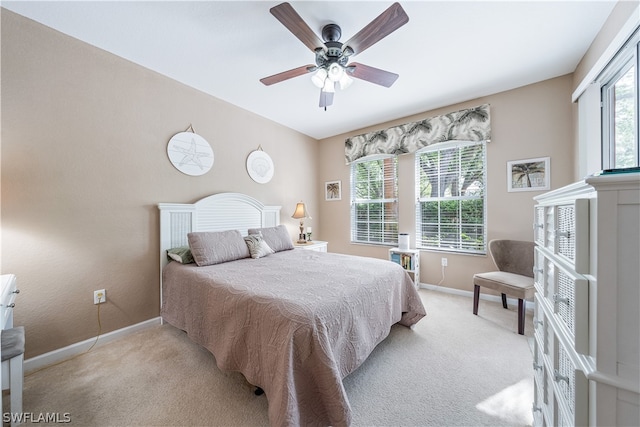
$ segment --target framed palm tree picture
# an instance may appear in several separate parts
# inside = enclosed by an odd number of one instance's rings
[[[329,181],[325,183],[325,201],[336,201],[341,200],[341,181]]]
[[[550,189],[550,157],[541,157],[528,159],[511,161],[507,162],[507,183],[509,192],[526,191],[541,191]]]

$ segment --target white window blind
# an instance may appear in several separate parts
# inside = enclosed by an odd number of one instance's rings
[[[383,156],[385,157],[369,158],[351,164],[351,241],[357,243],[368,243],[390,245],[397,245],[398,237],[397,156]]]
[[[416,244],[418,248],[482,254],[486,254],[486,214],[485,193],[486,171],[486,142],[453,142],[440,144],[420,150],[416,154]]]

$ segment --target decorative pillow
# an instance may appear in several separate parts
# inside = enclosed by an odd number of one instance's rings
[[[188,246],[173,248],[167,250],[167,254],[169,258],[183,264],[187,264],[195,262],[190,249]]]
[[[253,234],[255,235],[249,235],[244,238],[250,253],[251,257],[255,259],[267,256],[274,253],[274,250],[266,243],[261,235]]]
[[[189,244],[195,263],[199,266],[204,266],[217,264],[250,257],[250,253],[240,231],[236,230],[230,230],[218,232],[192,232],[187,235]]]
[[[268,245],[275,252],[286,250],[295,249],[291,238],[285,226],[281,224],[281,225],[275,227],[259,228],[249,229],[248,232],[249,235],[261,234],[264,240]]]

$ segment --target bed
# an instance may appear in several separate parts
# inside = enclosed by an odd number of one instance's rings
[[[267,206],[248,196],[235,193],[221,193],[192,204],[160,204],[161,230],[161,314],[164,321],[186,332],[193,341],[206,348],[213,354],[220,369],[241,372],[250,383],[264,390],[269,403],[269,419],[272,426],[320,425],[345,426],[351,424],[351,409],[341,380],[361,365],[375,347],[389,334],[391,326],[396,323],[410,327],[425,316],[425,310],[411,278],[399,265],[385,260],[296,249],[281,240],[284,232],[290,245],[291,239],[285,227],[279,225],[279,206]],[[196,260],[202,261],[202,254],[223,237],[226,247],[232,248],[239,237],[255,240],[256,232],[273,252],[253,259],[254,252],[224,255],[222,261],[207,265],[190,264],[167,260],[167,250],[191,244]]]

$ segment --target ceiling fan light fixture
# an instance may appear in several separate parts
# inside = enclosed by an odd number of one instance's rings
[[[343,74],[339,81],[340,89],[343,90],[347,89],[352,83],[353,81],[353,79],[346,74],[348,73],[343,73]]]
[[[342,77],[344,75],[344,71],[343,67],[339,65],[340,64],[334,62],[329,66],[328,71],[328,78],[334,82],[338,82]]]
[[[312,82],[316,87],[321,88],[325,85],[325,81],[327,78],[327,71],[323,68],[319,68],[315,74],[311,77]]]
[[[322,41],[289,3],[286,1],[270,9],[271,14],[308,48],[315,54],[315,65],[309,65],[296,68],[260,79],[262,83],[268,86],[277,83],[308,73],[314,73],[311,78],[313,84],[321,89],[319,106],[326,110],[327,106],[332,105],[334,93],[339,84],[341,90],[348,88],[352,82],[353,77],[386,87],[390,87],[399,75],[362,64],[347,65],[351,57],[362,52],[389,35],[408,22],[409,18],[399,3],[395,2],[373,20],[343,44],[340,40],[342,33],[341,29],[337,24],[331,23],[324,26],[322,30]]]
[[[322,89],[323,92],[332,93],[336,92],[335,91],[335,82],[333,81],[329,78],[327,78]]]
[[[343,48],[342,56],[347,57],[347,58],[353,55],[356,52],[349,46],[347,46]]]

